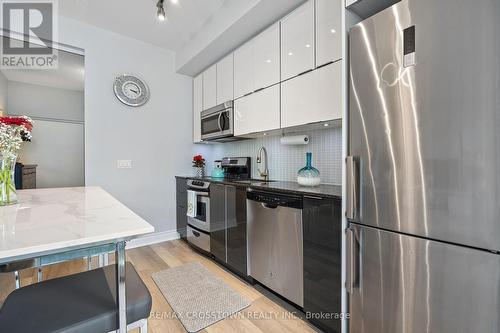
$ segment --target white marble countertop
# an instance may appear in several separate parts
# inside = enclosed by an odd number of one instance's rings
[[[23,258],[33,258],[40,254],[49,252],[126,239],[131,239],[154,231],[153,227],[105,191],[99,187],[77,187],[69,188],[18,190],[18,204],[0,207],[0,261],[13,260]]]

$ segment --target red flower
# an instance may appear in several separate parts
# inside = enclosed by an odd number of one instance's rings
[[[0,117],[0,123],[3,123],[7,125],[22,126],[28,131],[31,131],[33,126],[32,125],[29,121],[22,117]]]
[[[193,162],[192,162],[194,167],[203,167],[205,164],[205,159],[201,156],[203,155],[195,155],[193,158]]]

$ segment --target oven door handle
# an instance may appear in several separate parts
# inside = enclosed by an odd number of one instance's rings
[[[194,191],[195,195],[198,196],[204,196],[208,197],[209,195],[209,193],[208,192]]]

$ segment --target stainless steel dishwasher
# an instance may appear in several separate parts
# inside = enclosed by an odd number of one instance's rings
[[[302,217],[302,197],[252,190],[250,189],[247,193],[248,273],[256,280],[270,289],[303,308],[303,240]]]

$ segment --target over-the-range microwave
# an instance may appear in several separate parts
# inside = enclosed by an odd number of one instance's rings
[[[206,110],[201,113],[201,137],[202,141],[233,141],[241,139],[241,138],[234,137],[234,124],[233,101],[229,101]]]

